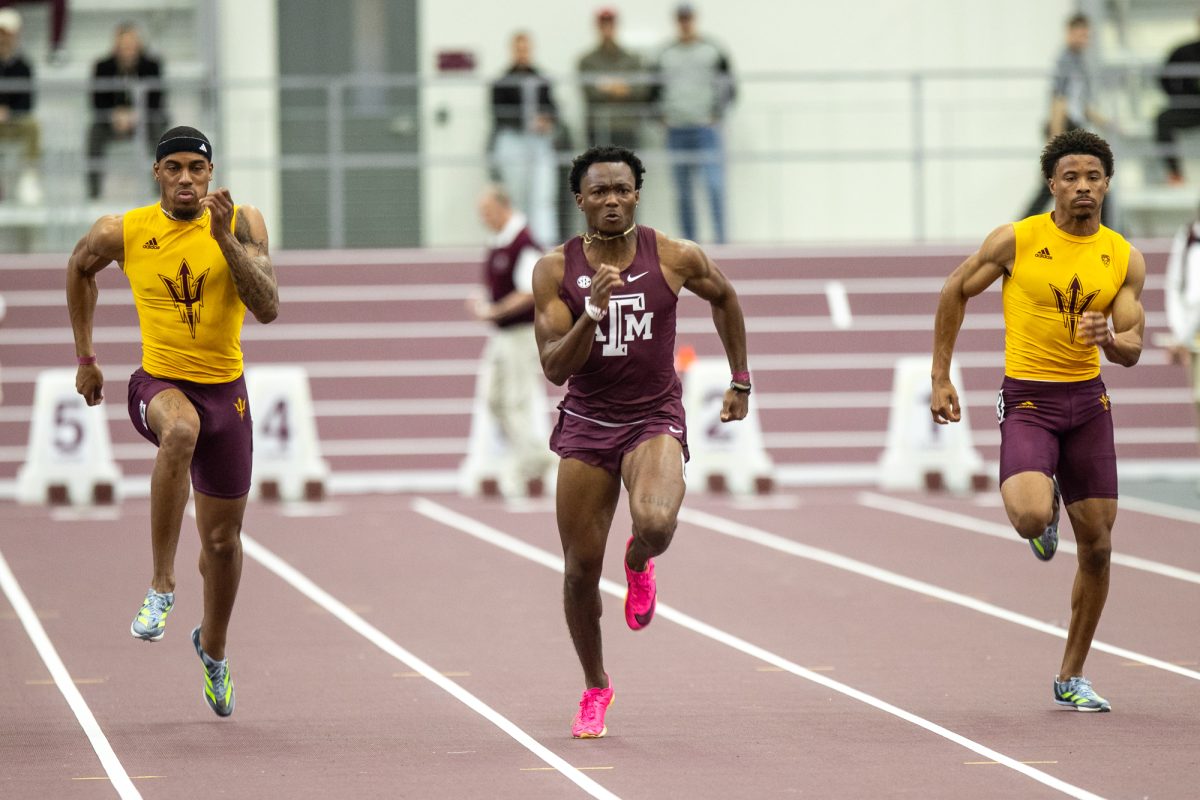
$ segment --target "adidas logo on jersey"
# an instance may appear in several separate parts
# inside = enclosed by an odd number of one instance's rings
[[[142,245],[144,249],[160,249],[156,237],[153,237]]]
[[[1052,260],[1052,257],[1048,248],[1049,247],[1044,247],[1035,253],[1035,257],[1049,259],[1047,260]]]

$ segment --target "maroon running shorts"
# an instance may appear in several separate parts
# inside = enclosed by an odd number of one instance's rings
[[[1111,403],[1101,378],[1075,382],[1036,381],[1015,379],[1005,376],[998,398],[997,411],[1001,432],[1000,483],[1016,473],[1034,471],[1056,477],[1065,504],[1089,498],[1117,498],[1118,492],[1114,432],[1111,414]]]
[[[609,423],[582,417],[560,410],[560,416],[550,439],[550,448],[562,458],[573,458],[619,475],[623,457],[645,441],[661,435],[671,436],[680,442],[685,461],[689,459],[685,423],[682,413],[674,415],[668,413],[656,414],[629,424]]]
[[[252,422],[243,375],[228,383],[206,384],[180,380],[155,378],[139,368],[131,375],[128,386],[128,411],[134,426],[141,435],[158,447],[159,440],[146,423],[146,409],[154,396],[167,389],[179,389],[196,409],[200,422],[200,430],[190,467],[192,485],[197,492],[220,498],[237,498],[247,494],[250,488],[252,461]]]

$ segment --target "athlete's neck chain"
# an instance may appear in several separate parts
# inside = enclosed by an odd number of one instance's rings
[[[170,219],[174,221],[190,223],[199,223],[202,219],[204,213],[203,209],[196,217],[190,218],[181,218],[176,216],[168,210],[160,202],[160,208],[165,215]]]
[[[583,244],[588,245],[597,242],[602,242],[613,241],[625,238],[636,229],[636,223],[632,223],[626,230],[619,234],[614,234],[606,235],[598,233],[590,233],[586,232],[582,234]]]

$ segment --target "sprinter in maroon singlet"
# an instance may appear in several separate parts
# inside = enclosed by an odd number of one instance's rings
[[[629,590],[624,604],[627,625],[637,631],[650,623],[657,600],[653,558],[666,550],[673,535],[685,490],[683,464],[687,457],[686,428],[679,380],[673,367],[678,293],[685,287],[708,302],[733,375],[720,416],[724,423],[747,415],[750,390],[744,321],[738,297],[726,277],[696,244],[667,237],[634,221],[644,170],[636,154],[621,147],[593,147],[574,160],[569,182],[588,230],[539,260],[534,273],[535,329],[543,371],[555,385],[569,384],[550,446],[561,457],[557,485],[557,518],[565,559],[564,603],[567,622],[587,683],[571,732],[576,739],[605,736],[605,714],[613,693],[602,659],[599,583],[605,547],[623,482],[626,488],[633,524],[624,559]]]

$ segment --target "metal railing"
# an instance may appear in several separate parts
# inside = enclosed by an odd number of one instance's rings
[[[927,70],[739,74],[736,100],[722,122],[729,241],[747,243],[975,240],[1022,209],[1039,181],[1037,162],[1048,103],[1048,76],[1042,71]],[[170,120],[211,130],[222,167],[275,170],[282,186],[278,200],[251,198],[257,204],[277,201],[285,247],[476,246],[483,238],[472,209],[480,186],[496,175],[490,147],[493,124],[488,81],[480,77],[377,76],[283,78],[269,86],[279,97],[279,155],[265,158],[239,152],[238,143],[223,141],[218,104],[222,92],[265,88],[247,81],[216,82],[206,76],[135,85],[134,94],[142,108],[151,89],[166,90]],[[23,209],[9,189],[11,176],[1,175],[0,238],[8,251],[69,249],[95,214],[153,200],[144,131],[106,155],[107,173],[124,177],[96,203],[85,194],[87,112],[90,81],[37,80],[37,115],[42,129],[42,209]],[[1117,204],[1122,192],[1161,183],[1159,161],[1167,149],[1154,141],[1152,114],[1167,101],[1156,88],[1158,69],[1127,68],[1102,75],[1103,103],[1117,121],[1117,131],[1106,132],[1118,156]],[[639,152],[649,172],[640,210],[643,221],[679,234],[673,167],[704,162],[705,156],[671,150],[654,107],[640,109]],[[563,235],[578,226],[564,180],[569,160],[589,144],[581,80],[575,76],[550,80],[557,108],[552,146],[555,175],[552,197]],[[706,196],[697,190],[698,239],[712,240]],[[1174,147],[1193,162],[1200,154],[1196,135],[1186,134]],[[0,145],[6,173],[18,162],[12,141]],[[1172,73],[1196,75],[1199,71],[1172,67]]]

